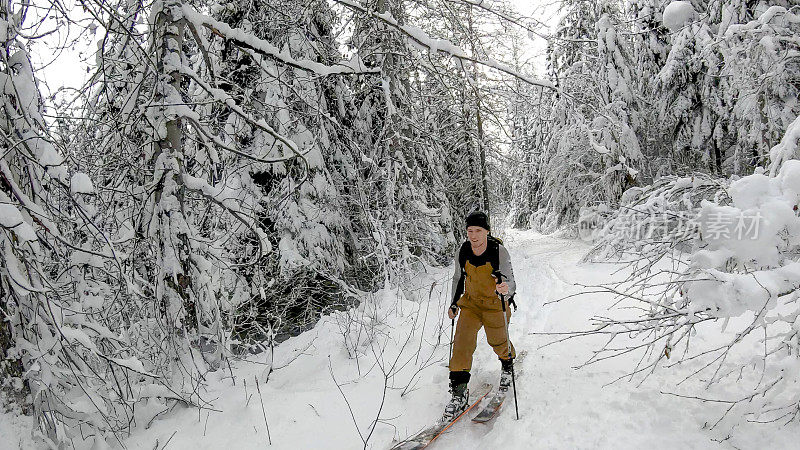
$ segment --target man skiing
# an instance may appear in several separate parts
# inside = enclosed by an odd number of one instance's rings
[[[500,391],[507,391],[511,383],[513,359],[516,355],[514,348],[508,338],[507,322],[511,315],[511,309],[502,307],[498,294],[502,294],[507,302],[513,304],[512,298],[515,291],[515,282],[509,254],[500,240],[490,235],[490,226],[488,216],[479,210],[468,215],[466,219],[467,240],[461,246],[456,256],[452,285],[453,298],[447,314],[451,320],[460,315],[458,319],[449,367],[450,392],[452,397],[444,412],[444,420],[455,418],[467,408],[469,396],[467,386],[470,376],[473,353],[476,348],[478,331],[483,327],[489,344],[501,360],[501,369]],[[506,312],[505,321],[503,315],[504,308]]]

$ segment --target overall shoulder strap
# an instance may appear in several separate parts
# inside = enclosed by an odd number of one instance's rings
[[[470,251],[468,247],[470,242],[466,241],[461,245],[458,256],[458,260],[459,266],[463,274],[464,270],[465,272],[465,267],[468,256],[468,251]]]
[[[499,248],[502,242],[502,241],[495,237],[490,235],[488,238],[487,243],[488,260],[492,267],[493,271],[499,271],[500,267],[499,258]]]

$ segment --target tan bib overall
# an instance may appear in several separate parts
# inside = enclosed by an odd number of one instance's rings
[[[450,371],[470,371],[472,363],[473,354],[476,348],[478,331],[484,326],[487,341],[497,355],[502,359],[508,359],[508,343],[500,300],[495,291],[496,283],[492,274],[494,269],[488,261],[477,268],[468,260],[465,265],[466,277],[464,287],[464,293],[456,304],[460,309],[454,338],[453,353],[449,367]],[[507,318],[510,322],[511,311],[507,304],[506,311]],[[512,357],[516,356],[513,345],[511,344]]]

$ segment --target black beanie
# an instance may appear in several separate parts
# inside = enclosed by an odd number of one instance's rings
[[[474,226],[478,226],[490,231],[489,218],[484,212],[480,211],[476,211],[469,214],[466,218],[466,227]]]

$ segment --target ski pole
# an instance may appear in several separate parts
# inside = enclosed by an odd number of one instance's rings
[[[450,349],[450,353],[449,357],[452,361],[453,351],[454,329],[454,326],[455,318],[451,319],[451,330]],[[452,305],[450,309],[453,309]]]
[[[512,383],[512,387],[514,394],[514,399],[516,415],[516,419],[519,420],[519,415],[517,397],[516,389],[515,384],[515,372],[513,362],[512,351],[509,332],[509,327],[508,320],[506,314],[505,294],[500,294],[501,305],[505,328],[507,340],[508,352],[508,357],[512,362],[511,367]],[[498,284],[502,283],[502,275],[498,271],[497,276]]]
[[[501,302],[505,327],[507,340],[508,352],[508,357],[512,362],[511,367],[512,383],[512,387],[514,394],[514,398],[516,415],[516,419],[519,420],[519,415],[517,397],[515,382],[515,373],[512,354],[508,322],[506,314],[506,307],[504,295],[500,294],[501,298]]]

